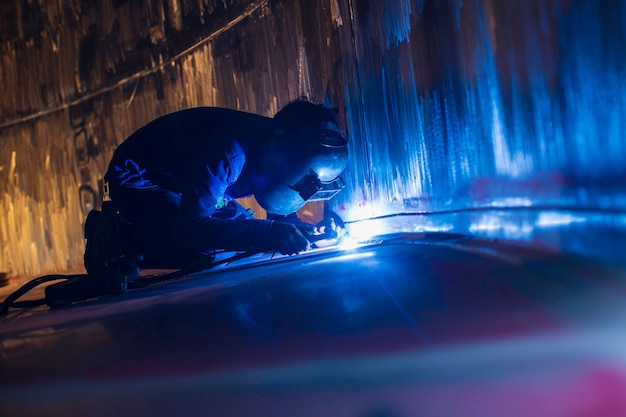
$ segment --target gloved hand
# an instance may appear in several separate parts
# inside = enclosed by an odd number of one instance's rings
[[[343,238],[346,234],[345,224],[341,218],[334,212],[328,209],[324,211],[325,218],[315,226],[315,234],[329,236],[326,238],[316,239],[314,245],[319,248],[331,246],[337,244],[341,238]]]
[[[275,221],[271,224],[270,230],[269,243],[269,249],[277,251],[284,255],[291,255],[310,249],[310,243],[302,233],[298,230],[296,226],[292,224]]]

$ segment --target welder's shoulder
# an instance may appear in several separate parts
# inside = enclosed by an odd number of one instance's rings
[[[266,142],[272,133],[274,119],[254,114],[225,109],[229,111],[221,113],[221,117],[214,123],[210,126],[210,136],[214,142],[222,142],[224,146],[242,146],[247,151],[252,151]]]

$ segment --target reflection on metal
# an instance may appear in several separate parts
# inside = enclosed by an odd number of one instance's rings
[[[319,264],[339,263],[350,262],[362,261],[368,258],[373,258],[376,254],[373,252],[362,251],[356,252],[350,252],[355,248],[351,245],[348,247],[342,247],[343,251],[335,256],[318,260],[314,260],[307,262],[307,265],[312,266]]]
[[[452,234],[388,234],[380,243],[357,248],[345,256],[329,251],[237,267],[206,271],[189,279],[169,282],[52,311],[41,308],[24,312],[11,311],[0,329],[0,390],[0,410],[8,410],[7,415],[109,415],[167,416],[175,412],[191,416],[210,414],[233,416],[268,415],[352,417],[371,416],[417,416],[536,417],[625,416],[626,358],[624,324],[626,283],[626,266],[608,265],[523,245]],[[405,227],[421,219],[405,217]]]
[[[566,209],[518,207],[514,209],[474,209],[432,213],[390,215],[361,221],[348,222],[347,227],[349,235],[348,245],[390,233],[440,233],[444,236],[454,234],[461,236],[478,236],[498,240],[522,242],[526,245],[593,258],[607,262],[626,264],[626,213]]]

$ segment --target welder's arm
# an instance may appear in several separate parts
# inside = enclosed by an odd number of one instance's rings
[[[219,249],[237,251],[255,250],[260,251],[278,251],[284,254],[298,253],[308,248],[308,240],[292,225],[285,225],[266,220],[221,219],[215,217],[218,203],[224,196],[227,188],[239,177],[245,161],[243,151],[235,145],[221,152],[212,152],[206,159],[206,164],[196,168],[193,183],[189,184],[181,198],[181,203],[175,224],[174,238],[182,244],[200,251]]]
[[[308,240],[295,225],[276,221],[272,221],[270,231],[269,242],[269,246],[275,250],[285,255],[292,255],[310,249],[310,244]]]
[[[300,230],[311,244],[311,246],[320,248],[334,245],[338,243],[346,234],[345,224],[339,215],[333,211],[326,208],[324,211],[324,219],[315,225],[304,222],[298,218],[295,213],[285,216],[275,215],[268,212],[268,219],[280,221],[293,224]]]
[[[317,237],[315,241],[315,246],[319,248],[331,246],[338,244],[345,235],[347,234],[344,222],[338,214],[327,208],[324,209],[324,219],[315,225],[315,230]]]
[[[231,251],[244,251],[279,252],[286,255],[295,254],[309,249],[309,242],[294,225],[285,223],[263,220],[252,219],[246,220],[227,220],[208,217],[202,217],[187,222],[183,222],[177,226],[176,239],[185,245],[201,251],[216,249],[221,249]]]

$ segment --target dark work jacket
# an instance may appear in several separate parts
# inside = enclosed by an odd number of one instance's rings
[[[201,107],[181,111],[160,117],[135,132],[116,149],[105,177],[111,185],[131,189],[165,189],[181,195],[180,206],[174,224],[174,239],[184,245],[201,251],[215,249],[238,250],[263,249],[267,244],[271,221],[257,220],[228,220],[216,218],[216,210],[233,199],[252,195],[254,190],[255,168],[272,135],[274,119],[224,108]]]

